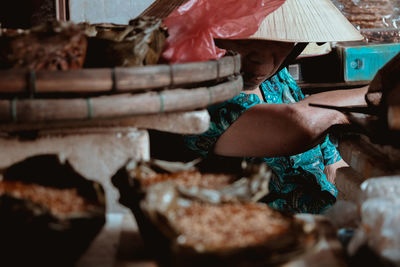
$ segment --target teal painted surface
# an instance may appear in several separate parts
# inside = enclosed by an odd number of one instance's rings
[[[364,46],[354,47],[344,47],[343,50],[344,78],[345,81],[357,81],[372,80],[375,75],[380,68],[384,66],[387,62],[400,52],[400,43],[395,43],[391,44],[381,44]]]

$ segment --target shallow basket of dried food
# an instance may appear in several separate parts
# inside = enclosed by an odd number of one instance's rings
[[[0,94],[1,98],[21,96],[37,97],[50,94],[65,95],[80,95],[132,93],[169,88],[194,88],[206,83],[214,84],[230,76],[239,74],[241,65],[239,55],[228,55],[218,60],[175,64],[163,64],[159,62],[167,35],[167,30],[163,25],[161,20],[154,17],[140,17],[131,21],[126,25],[102,24],[76,24],[64,22],[53,22],[38,26],[29,30],[19,30],[0,29]]]
[[[42,155],[28,158],[1,171],[0,192],[0,256],[3,263],[11,263],[15,266],[25,266],[29,265],[42,266],[71,266],[88,247],[105,223],[105,196],[102,186],[98,183],[90,181],[80,175],[66,162],[62,162],[57,155]]]
[[[146,163],[130,162],[112,177],[113,184],[120,190],[120,202],[131,209],[136,219],[145,244],[162,265],[175,266],[263,266],[283,263],[305,251],[314,243],[314,233],[304,231],[304,224],[292,216],[275,211],[263,203],[256,202],[268,194],[268,188],[271,172],[266,165],[246,164],[242,167],[232,166],[232,172],[220,173],[207,173],[206,169],[196,169],[194,163],[171,163],[154,160]]]
[[[162,89],[185,88],[195,88],[207,84],[215,84],[234,75],[239,75],[241,63],[239,55],[229,55],[217,60],[199,62],[172,64],[164,64],[130,67],[102,68],[85,68],[77,70],[59,71],[37,71],[20,69],[6,70],[0,70],[0,94],[1,98],[20,97],[28,96],[32,97],[55,96],[59,98],[63,96],[102,95],[129,93],[141,93],[147,91],[158,91]]]
[[[84,63],[87,49],[87,39],[84,33],[82,25],[78,25],[67,22],[55,21],[45,23],[34,27],[28,30],[0,29],[0,69],[13,69],[11,70],[24,69],[33,71],[46,70],[65,70],[81,69]]]
[[[76,122],[124,118],[133,116],[196,110],[230,99],[239,94],[243,87],[243,82],[240,72],[241,63],[239,54],[230,53],[221,59],[202,62],[194,62],[174,64],[158,64],[167,32],[160,19],[152,17],[140,17],[125,25],[98,24],[94,25],[53,22],[24,31],[0,29],[0,124],[55,123]],[[25,43],[29,43],[32,38],[33,49],[15,49]],[[74,47],[82,42],[82,48]]]
[[[361,29],[360,31],[363,36],[364,36],[366,41],[370,43],[400,43],[400,29],[394,28],[374,28],[370,29]]]
[[[100,24],[86,25],[85,34],[89,37],[88,41],[88,51],[85,62],[85,67],[105,68],[114,67],[126,67],[150,65],[158,64],[167,36],[167,30],[160,19],[153,17],[146,17],[142,16],[130,21],[128,25],[123,25],[104,23]]]

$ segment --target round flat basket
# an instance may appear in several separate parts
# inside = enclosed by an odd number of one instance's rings
[[[240,72],[240,56],[236,54],[226,56],[218,60],[167,65],[155,65],[139,67],[104,69],[89,69],[58,71],[43,71],[9,70],[0,71],[0,125],[20,125],[30,123],[72,122],[124,118],[139,115],[159,114],[168,112],[191,111],[204,108],[210,105],[225,101],[239,94],[243,87],[243,82]]]
[[[99,119],[107,119],[120,118],[138,115],[155,114],[167,112],[182,111],[189,111],[198,109],[230,99],[239,94],[243,87],[243,81],[241,75],[229,77],[222,82],[207,86],[187,89],[181,88],[132,94],[121,94],[79,98],[17,98],[0,100],[0,123],[21,123],[44,122],[71,121],[77,121]]]
[[[146,91],[160,90],[164,88],[193,87],[197,85],[220,80],[239,73],[241,64],[239,55],[231,55],[220,59],[202,62],[185,63],[168,65],[153,65],[138,67],[120,68],[88,69],[60,71],[41,71],[11,70],[4,70],[0,71],[0,98],[11,98],[17,96],[27,96],[32,97],[41,96],[46,94],[57,95],[92,95],[127,93],[136,93]]]

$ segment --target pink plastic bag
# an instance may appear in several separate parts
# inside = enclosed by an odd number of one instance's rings
[[[169,34],[166,47],[163,53],[163,59],[171,63],[202,61],[220,58],[225,54],[225,51],[216,47],[213,38],[226,39],[244,39],[249,37],[255,33],[266,16],[280,7],[287,0],[247,0],[243,1],[233,0],[189,0],[169,15],[164,21],[169,30]]]

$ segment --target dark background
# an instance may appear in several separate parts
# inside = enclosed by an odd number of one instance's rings
[[[14,0],[10,1],[4,0],[0,2],[0,19],[1,27],[6,28],[20,28],[25,29],[45,21],[48,20],[55,19],[56,15],[55,0]]]

